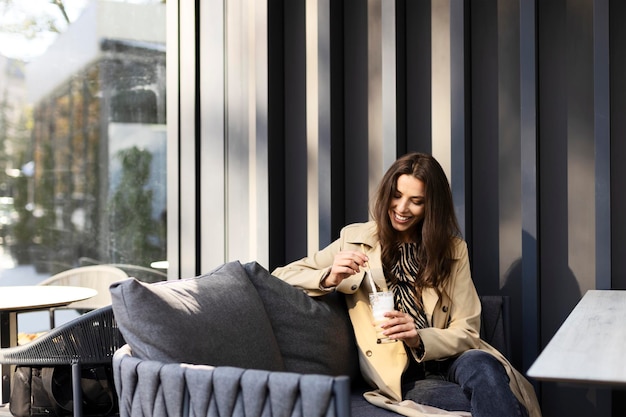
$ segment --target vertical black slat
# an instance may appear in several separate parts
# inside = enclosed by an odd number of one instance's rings
[[[407,23],[407,0],[396,0],[396,14],[395,18],[396,24],[396,118],[396,145],[397,155],[402,155],[406,153],[407,135],[407,75],[407,26],[411,26]]]
[[[344,2],[330,1],[330,48],[331,122],[331,220],[330,229],[331,241],[339,237],[339,231],[346,223],[346,191],[350,189],[349,184],[346,184],[344,168],[346,155],[345,142],[344,118],[345,108],[344,91],[345,65],[343,59],[345,53],[344,34]]]
[[[290,262],[306,255],[307,249],[307,191],[306,187],[307,181],[306,116],[306,81],[305,2],[301,0],[293,0],[284,2],[284,125],[285,143],[283,163],[285,167],[284,187],[285,199],[284,219],[285,235],[285,261]]]
[[[482,294],[497,294],[499,281],[499,259],[500,251],[499,232],[500,228],[499,185],[500,181],[499,172],[499,129],[498,22],[498,2],[493,0],[472,3],[470,12],[471,40],[471,59],[469,71],[471,72],[471,150],[473,171],[471,172],[472,216],[472,239],[469,243],[472,257],[472,270],[477,289]]]
[[[538,159],[537,148],[537,78],[536,61],[536,13],[534,0],[520,0],[520,108],[521,112],[520,125],[521,130],[522,226],[522,331],[524,344],[522,359],[523,369],[528,369],[538,355],[539,351],[539,297],[538,274],[539,269],[538,260],[538,218],[539,212],[537,208],[538,201],[537,170]]]
[[[431,0],[422,1],[406,1],[406,26],[405,53],[406,69],[406,144],[398,144],[398,154],[414,151],[430,153],[432,152],[432,57],[432,43]]]
[[[368,90],[367,2],[358,0],[344,0],[344,7],[344,82],[343,87],[345,92],[344,101],[344,164],[345,186],[347,191],[344,195],[345,203],[345,223],[349,223],[367,221],[368,217]]]
[[[611,179],[610,172],[611,168],[610,157],[611,153],[610,130],[610,114],[609,47],[609,0],[594,0],[593,34],[594,66],[593,72],[595,157],[596,209],[596,289],[611,289],[611,203],[610,185]]]
[[[624,179],[626,179],[626,166],[623,162],[626,157],[626,119],[623,115],[626,111],[626,62],[626,49],[622,46],[626,44],[626,26],[623,22],[626,17],[626,2],[615,0],[611,0],[609,17],[610,43],[610,134],[612,139],[610,143],[610,160],[605,162],[610,165],[610,208],[611,212],[610,225],[612,233],[611,238],[611,289],[626,289],[626,264],[623,260],[623,255],[626,251],[626,241],[623,237],[626,232],[626,205],[626,194],[624,190]]]
[[[285,103],[284,99],[285,55],[285,50],[283,38],[285,13],[284,12],[284,0],[268,0],[268,145],[269,211],[269,270],[285,264],[285,220],[286,200],[285,177]]]

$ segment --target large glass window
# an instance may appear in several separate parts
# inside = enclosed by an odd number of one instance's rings
[[[166,260],[166,203],[165,0],[54,0],[0,1],[0,285],[19,285],[34,284],[55,273],[78,266],[103,263],[127,264],[151,268]]]

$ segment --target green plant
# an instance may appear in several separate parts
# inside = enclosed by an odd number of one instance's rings
[[[152,217],[152,209],[153,191],[148,187],[152,158],[152,154],[146,150],[141,150],[135,146],[118,152],[116,156],[121,161],[121,177],[108,205],[110,226],[111,258],[116,262],[131,263],[141,265],[149,265],[153,260],[161,258],[158,247],[152,243],[152,238],[157,229],[156,222]]]
[[[28,194],[29,178],[23,175],[14,179],[14,207],[17,214],[17,219],[12,229],[12,236],[13,240],[11,250],[18,264],[24,264],[28,263],[30,259],[28,249],[33,241],[33,219],[32,212],[29,208],[28,203]],[[18,159],[21,165],[25,162],[24,154],[22,153]]]

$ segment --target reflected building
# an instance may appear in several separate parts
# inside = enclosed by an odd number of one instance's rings
[[[91,3],[79,18],[51,46],[45,53],[27,66],[26,75],[30,100],[33,104],[32,157],[35,167],[32,179],[32,215],[33,231],[31,253],[36,266],[56,272],[81,263],[99,262],[136,264],[146,266],[153,261],[165,258],[166,241],[164,218],[166,203],[165,4],[132,4],[100,1]]]

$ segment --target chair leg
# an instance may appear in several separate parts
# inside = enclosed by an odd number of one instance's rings
[[[82,399],[81,376],[81,367],[80,363],[72,363],[72,380],[73,402],[73,413],[74,417],[82,417]]]
[[[56,328],[55,327],[55,312],[54,308],[50,308],[49,311],[49,321],[50,329]]]

